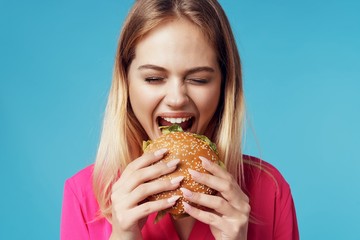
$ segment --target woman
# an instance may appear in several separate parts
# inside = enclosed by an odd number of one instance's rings
[[[234,38],[228,20],[217,0],[137,0],[123,27],[117,51],[114,74],[106,111],[101,139],[95,164],[83,170],[68,180],[65,185],[61,232],[61,239],[251,239],[299,239],[295,211],[289,186],[274,167],[253,157],[243,156],[240,148],[244,110],[244,104],[240,60]],[[194,193],[184,188],[183,196],[191,202],[204,206],[212,210],[203,210],[184,204],[189,217],[176,220],[167,215],[157,224],[153,223],[156,212],[171,207],[177,201],[177,197],[148,202],[142,200],[153,194],[177,188],[180,181],[155,181],[160,176],[174,171],[179,160],[153,165],[166,154],[167,148],[152,153],[142,154],[142,141],[159,137],[161,133],[158,127],[169,125],[177,121],[187,131],[206,135],[216,143],[221,158],[226,164],[225,170],[203,158],[203,165],[211,174],[191,173],[193,179],[218,191],[216,196]]]

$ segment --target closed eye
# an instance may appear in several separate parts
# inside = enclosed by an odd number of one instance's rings
[[[165,79],[162,77],[147,77],[146,76],[145,81],[149,83],[155,83],[160,82]]]
[[[208,83],[209,81],[208,79],[196,78],[189,78],[185,81],[187,81],[191,83],[196,85],[200,85]]]

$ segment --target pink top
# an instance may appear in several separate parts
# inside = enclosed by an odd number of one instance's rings
[[[262,240],[268,240],[272,239],[281,240],[298,240],[299,236],[295,210],[291,192],[289,186],[280,173],[271,165],[254,157],[244,156],[244,158],[255,164],[261,164],[261,168],[247,163],[244,164],[245,182],[244,192],[249,196],[251,208],[251,216],[253,220],[249,223],[248,236],[249,240],[257,239]],[[90,239],[101,240],[108,240],[111,234],[112,226],[106,219],[96,219],[96,215],[99,209],[98,205],[93,193],[92,186],[92,178],[93,164],[77,173],[65,182],[61,224],[61,240],[68,240]],[[153,224],[154,220],[156,214],[151,214],[142,231],[143,239],[179,239],[171,217],[167,214],[158,224]],[[213,239],[209,226],[201,222],[196,221],[189,238],[190,240]]]

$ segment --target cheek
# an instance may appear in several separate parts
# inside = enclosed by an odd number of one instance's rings
[[[205,91],[201,91],[196,93],[195,97],[193,98],[196,105],[200,113],[200,117],[202,122],[207,123],[210,121],[217,108],[220,96],[220,89],[216,88],[212,88],[214,89],[209,89]]]
[[[138,114],[142,112],[142,108],[145,108],[143,99],[141,96],[139,89],[134,88],[130,87],[129,90],[129,96],[131,105],[134,112],[137,117],[139,117]]]
[[[135,115],[143,126],[146,125],[146,121],[151,121],[152,113],[155,107],[156,103],[156,97],[155,97],[153,92],[148,89],[141,86],[132,86],[130,83],[129,90],[129,95],[130,103]]]

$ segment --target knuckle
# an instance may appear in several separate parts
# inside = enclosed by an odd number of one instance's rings
[[[110,197],[111,202],[115,202],[117,198],[116,197],[116,193],[115,195],[113,191]]]
[[[159,189],[157,190],[165,191],[163,190],[168,190],[178,188],[178,185],[176,185],[172,184],[170,179],[158,178],[160,179],[156,179],[158,180],[153,181],[153,184]]]
[[[226,176],[224,177],[227,182],[234,182],[235,181],[233,176],[232,175],[228,173],[229,174],[224,175]]]
[[[170,169],[167,166],[165,162],[161,161],[157,163],[152,165],[150,168],[154,175],[159,176],[168,172],[169,172]]]
[[[141,210],[142,212],[147,215],[151,214],[153,211],[153,209],[151,205],[152,205],[152,202],[147,202],[143,204],[142,203]]]
[[[130,176],[131,175],[132,180],[137,179],[138,179],[143,176],[145,175],[142,174],[142,170],[138,170],[138,171],[131,172]]]
[[[146,214],[147,216],[151,211],[151,210],[150,206],[147,205],[149,204],[144,204],[143,209],[142,207],[142,212]]]
[[[207,216],[207,220],[210,226],[211,225],[216,226],[217,224],[217,219],[215,215],[213,214],[208,214]]]
[[[141,185],[139,185],[136,190],[136,194],[140,194],[145,195],[147,196],[149,192],[149,188],[145,186],[147,185],[143,184]]]
[[[201,183],[205,183],[209,181],[209,175],[207,173],[197,172],[199,173],[195,175],[197,176],[192,176],[192,178],[196,179],[194,180]]]
[[[248,204],[244,204],[243,210],[244,208],[244,214],[245,212],[246,216],[249,216],[251,211],[251,207],[250,204],[246,203]]]
[[[244,201],[250,206],[249,204],[250,200],[248,196],[245,194],[243,194]]]
[[[135,171],[136,170],[135,165],[135,161],[133,161],[129,163],[126,167],[124,171],[124,174],[126,171],[126,173],[130,172],[131,173]]]
[[[232,227],[233,236],[239,236],[240,232],[240,228],[235,226]]]
[[[167,172],[171,170],[171,169],[167,164],[167,162],[161,161],[160,162],[156,164],[156,165],[160,166],[157,168],[160,172],[160,173]]]
[[[227,201],[223,198],[219,198],[214,202],[215,208],[215,209],[219,209],[226,205],[227,203]]]
[[[199,193],[195,192],[192,192],[190,196],[187,198],[191,198],[191,201],[194,202],[199,202],[200,198],[200,197]]]
[[[117,202],[119,200],[119,196],[120,194],[118,192],[114,191],[113,190],[110,196],[111,201],[113,202]]]
[[[225,192],[229,192],[232,191],[233,187],[233,184],[231,182],[227,181],[224,185],[223,187],[223,191]]]
[[[124,205],[122,204],[124,200],[125,198],[126,200],[126,195],[115,194],[111,194],[110,199],[113,206],[119,205],[120,206]],[[118,208],[113,208],[114,211],[118,210],[116,209]]]
[[[249,219],[249,216],[245,214],[242,214],[239,219],[239,222],[241,226],[248,223]]]

